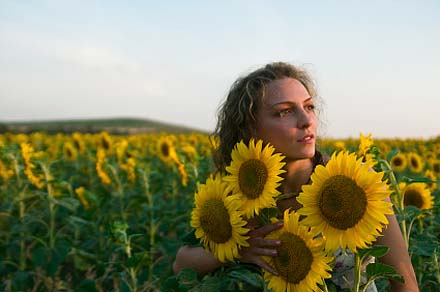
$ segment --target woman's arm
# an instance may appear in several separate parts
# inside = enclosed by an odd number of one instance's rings
[[[215,258],[211,253],[207,251],[202,247],[197,247],[183,246],[178,250],[175,261],[173,265],[173,270],[175,274],[179,273],[181,269],[186,268],[190,268],[194,269],[197,273],[201,274],[205,274],[210,272],[214,270],[223,264]]]
[[[419,291],[415,274],[407,249],[406,245],[401,232],[400,227],[394,214],[387,217],[390,223],[383,233],[383,236],[378,238],[377,244],[388,246],[390,249],[388,253],[379,259],[382,263],[392,266],[404,277],[405,283],[400,283],[395,281],[391,281],[391,288],[393,292],[402,291]]]
[[[282,227],[282,222],[266,225],[260,228],[251,230],[248,234],[249,247],[243,247],[240,251],[240,260],[243,262],[255,264],[273,273],[276,273],[274,269],[267,264],[261,257],[261,255],[274,256],[276,255],[276,251],[275,247],[280,246],[281,241],[264,239],[265,236],[271,232]],[[200,274],[205,274],[211,272],[222,265],[213,255],[202,247],[198,247],[182,246],[177,253],[175,261],[173,264],[173,271],[177,274],[182,268],[192,268]]]

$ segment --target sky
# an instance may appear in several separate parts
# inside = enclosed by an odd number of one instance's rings
[[[144,118],[210,131],[215,127],[217,110],[233,82],[239,77],[270,62],[283,61],[306,68],[317,84],[319,95],[323,101],[320,133],[323,138],[346,138],[371,133],[374,138],[432,138],[440,135],[440,0],[367,1],[240,1],[160,1],[0,0],[0,121],[18,121],[121,117]]]

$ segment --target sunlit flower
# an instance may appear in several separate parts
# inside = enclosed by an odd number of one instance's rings
[[[407,161],[406,156],[402,153],[397,153],[396,155],[391,158],[390,164],[393,170],[393,171],[400,172],[404,171],[406,169],[407,165]]]
[[[392,214],[392,204],[383,200],[389,197],[390,192],[386,183],[382,181],[383,173],[378,173],[372,170],[368,164],[362,164],[361,159],[356,159],[356,155],[346,152],[334,153],[326,166],[318,165],[311,177],[312,184],[303,186],[302,191],[296,200],[304,206],[298,210],[299,214],[307,216],[302,222],[310,226],[314,226],[318,232],[321,232],[326,239],[326,250],[334,251],[340,248],[344,249],[347,247],[354,252],[358,247],[365,248],[374,241],[388,222],[386,214]]]
[[[193,163],[196,161],[197,157],[197,152],[193,145],[188,144],[181,146],[181,149],[187,161]]]
[[[112,138],[109,134],[109,133],[104,131],[95,136],[95,142],[97,147],[102,149],[106,151],[106,152],[110,152],[112,149],[113,143]]]
[[[339,151],[346,150],[346,145],[344,141],[340,140],[334,142],[334,146],[338,152]]]
[[[430,190],[433,191],[437,189],[438,185],[438,184],[434,182],[437,181],[437,177],[435,176],[434,172],[428,169],[425,172],[424,176],[429,179],[433,181],[433,183],[428,183],[429,187]]]
[[[176,150],[175,149],[173,141],[171,137],[167,135],[161,135],[157,142],[157,148],[156,152],[159,157],[162,161],[168,165],[172,165],[173,164],[177,161],[179,161]]]
[[[188,176],[184,163],[178,162],[177,165],[178,170],[179,174],[181,177],[181,183],[183,187],[187,186],[188,180]]]
[[[245,228],[246,222],[242,217],[242,213],[239,210],[241,206],[241,201],[237,195],[228,195],[228,191],[226,183],[222,181],[220,174],[207,179],[206,184],[201,184],[195,196],[195,207],[192,212],[191,217],[191,225],[195,230],[195,234],[202,242],[205,248],[212,252],[217,259],[222,262],[239,258],[239,249],[243,246],[249,246],[246,234],[250,229]]]
[[[77,149],[73,146],[71,142],[65,142],[63,147],[63,151],[65,159],[69,161],[75,161],[77,158]]]
[[[22,143],[20,144],[21,148],[21,151],[25,167],[24,173],[31,183],[40,189],[44,187],[45,183],[44,182],[44,178],[43,176],[36,173],[35,170],[36,166],[35,165],[32,161],[35,156],[38,156],[34,151],[33,147],[30,144],[26,143]]]
[[[82,134],[78,132],[74,132],[72,135],[72,140],[73,138],[75,148],[82,154],[84,154],[86,149],[86,146],[84,141],[83,136]]]
[[[14,171],[13,170],[8,168],[7,164],[0,160],[0,177],[4,180],[2,181],[7,181],[14,175]]]
[[[435,159],[437,160],[432,161],[431,166],[432,171],[433,171],[436,176],[436,177],[440,177],[440,159]]]
[[[105,172],[104,168],[106,155],[104,150],[102,148],[98,148],[97,152],[96,163],[96,170],[99,177],[104,185],[108,185],[111,184],[111,180],[107,173]]]
[[[231,175],[224,177],[224,180],[230,183],[233,193],[239,195],[244,204],[243,209],[246,216],[250,218],[259,213],[260,209],[275,207],[276,205],[275,197],[281,193],[277,189],[282,179],[279,175],[285,172],[282,168],[285,164],[282,160],[285,157],[278,153],[274,153],[275,148],[268,144],[263,149],[261,139],[256,143],[252,138],[249,143],[248,148],[243,141],[237,143],[231,154],[232,158],[231,164],[226,167],[226,171]]]
[[[430,191],[425,183],[410,183],[412,184],[399,183],[399,187],[401,191],[404,202],[404,206],[414,206],[421,210],[430,209],[434,206],[434,197],[432,196]]]
[[[370,134],[367,136],[363,136],[362,132],[361,134],[360,132],[360,143],[358,151],[358,153],[360,157],[364,157],[365,162],[366,161],[374,159],[374,155],[370,153],[369,152],[370,149],[374,144],[372,137],[371,138],[372,134]]]
[[[268,284],[268,288],[275,292],[280,291],[323,291],[319,288],[318,284],[322,285],[325,278],[331,278],[329,263],[334,259],[323,251],[325,243],[323,238],[315,237],[315,233],[310,231],[309,227],[299,222],[299,215],[295,212],[289,213],[288,209],[284,213],[284,223],[283,228],[272,232],[264,238],[281,241],[281,246],[277,247],[277,257],[265,256],[263,257],[270,265],[274,267],[279,274],[277,276],[264,270],[264,279]]]
[[[421,156],[414,152],[410,152],[409,154],[408,152],[408,163],[410,170],[414,173],[418,173],[422,172],[423,168],[424,168],[424,164],[422,160]]]
[[[89,209],[90,207],[90,205],[86,198],[85,193],[85,189],[84,187],[80,187],[75,189],[75,193],[77,194],[78,198],[85,209]]]

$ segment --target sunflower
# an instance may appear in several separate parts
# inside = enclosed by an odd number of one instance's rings
[[[246,222],[242,217],[242,212],[239,210],[241,206],[241,201],[237,195],[228,195],[227,183],[223,182],[220,174],[207,179],[206,183],[199,186],[198,191],[195,195],[195,207],[192,211],[191,218],[191,225],[195,230],[196,237],[201,240],[205,248],[213,253],[213,254],[219,261],[224,262],[235,258],[239,258],[239,249],[243,246],[249,246],[247,241],[248,237],[244,235],[250,230],[245,228]]]
[[[100,148],[97,149],[96,159],[96,163],[95,167],[98,175],[104,185],[110,185],[111,183],[111,179],[104,169],[106,164],[106,154],[104,149]]]
[[[356,159],[355,153],[339,152],[338,154],[334,153],[326,166],[318,165],[311,177],[312,184],[303,186],[302,191],[296,200],[304,206],[298,210],[298,214],[308,216],[302,221],[307,225],[316,227],[317,232],[321,232],[326,239],[326,249],[330,252],[337,250],[340,246],[343,250],[347,247],[354,253],[358,247],[365,248],[379,236],[382,229],[389,222],[385,214],[392,214],[392,204],[384,201],[390,194],[387,184],[382,181],[383,173],[374,172],[367,163],[362,164],[360,159]]]
[[[365,136],[364,137],[362,133],[360,133],[360,138],[359,140],[360,142],[359,146],[358,151],[359,156],[361,156],[365,158],[364,160],[367,161],[373,159],[374,159],[374,155],[370,153],[369,152],[369,151],[374,144],[372,137],[371,139],[372,134]]]
[[[432,161],[431,166],[432,170],[437,177],[440,177],[440,159],[435,159],[437,160]]]
[[[268,144],[263,149],[262,144],[264,143],[260,139],[255,145],[255,139],[250,139],[248,148],[243,141],[237,143],[231,153],[232,159],[231,163],[225,170],[231,175],[224,177],[224,180],[230,183],[233,193],[238,194],[243,202],[243,209],[246,217],[251,218],[256,214],[258,215],[261,209],[275,207],[276,205],[275,197],[281,193],[276,189],[280,184],[279,182],[283,179],[279,175],[285,172],[282,168],[286,163],[281,162],[285,157],[278,153],[274,154],[275,148]]]
[[[101,148],[103,149],[107,152],[111,152],[113,141],[112,143],[112,138],[108,132],[104,131],[102,132],[101,132],[95,136],[95,142],[96,146]]]
[[[14,175],[14,171],[12,169],[8,169],[8,165],[5,163],[0,159],[0,177],[4,180],[2,181],[7,181]]]
[[[341,140],[338,140],[334,142],[334,147],[335,147],[337,151],[345,150],[346,148],[345,142]]]
[[[390,164],[393,170],[397,172],[401,172],[405,170],[407,166],[407,161],[406,156],[402,153],[398,153],[394,156],[393,156],[390,162]]]
[[[272,291],[321,291],[317,284],[323,285],[323,279],[331,277],[329,263],[332,261],[333,257],[324,252],[324,239],[321,237],[315,237],[315,233],[310,231],[309,227],[299,222],[299,216],[295,211],[289,214],[289,210],[284,211],[284,223],[283,228],[272,232],[265,238],[272,239],[281,240],[281,244],[277,249],[277,257],[264,256],[263,258],[276,269],[279,274],[278,277],[269,272],[264,271],[264,278],[268,285],[268,289]]]
[[[85,209],[89,209],[90,207],[90,205],[86,198],[85,192],[85,188],[81,186],[75,189],[75,193],[76,193],[80,201],[84,208]]]
[[[36,166],[33,161],[36,158],[42,153],[38,152],[35,152],[33,147],[31,144],[27,143],[22,143],[20,144],[21,148],[21,152],[23,159],[23,160],[25,167],[24,172],[27,177],[31,183],[37,187],[38,189],[42,189],[45,185],[44,175],[36,173]]]
[[[436,181],[437,181],[437,177],[435,176],[434,172],[428,169],[425,172],[424,176],[432,181],[433,181],[433,183],[428,183],[429,187],[429,188],[431,191],[435,191],[436,190],[438,185],[434,182]]]
[[[434,198],[431,194],[429,189],[425,183],[410,183],[412,184],[399,183],[399,188],[401,189],[404,202],[404,206],[414,206],[421,210],[430,209],[434,206]]]
[[[69,142],[65,142],[63,146],[63,153],[66,160],[71,161],[75,161],[77,158],[77,151],[73,144],[72,143],[68,141]]]
[[[423,168],[424,168],[424,164],[420,155],[414,152],[410,152],[409,154],[408,152],[408,163],[410,170],[414,173],[418,173],[422,172]]]
[[[175,149],[172,137],[167,135],[162,135],[158,140],[156,145],[157,147],[156,152],[159,157],[165,164],[169,165],[169,166],[174,164],[178,159],[177,153]]]

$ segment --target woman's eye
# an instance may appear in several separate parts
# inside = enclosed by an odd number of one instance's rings
[[[309,105],[305,107],[308,109],[306,110],[313,111],[315,110],[315,105]]]
[[[286,116],[294,112],[293,111],[293,110],[289,108],[287,109],[285,109],[278,111],[279,118],[280,116],[281,118]]]

